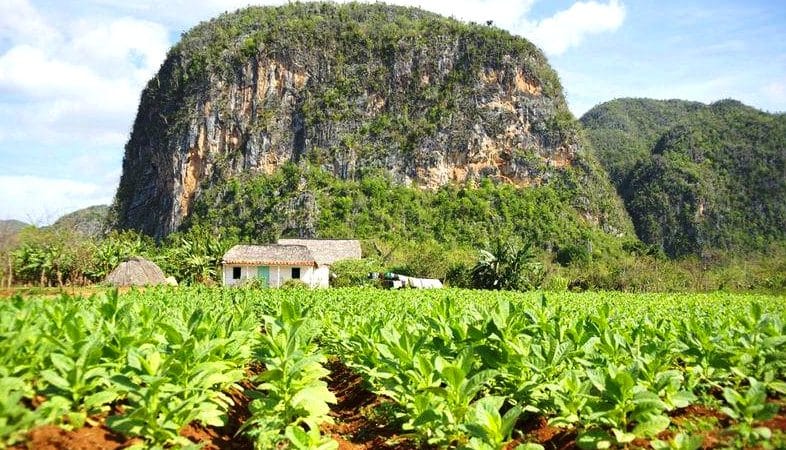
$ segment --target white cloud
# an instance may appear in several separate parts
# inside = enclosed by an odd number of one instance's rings
[[[13,48],[0,57],[0,92],[25,101],[6,106],[0,115],[3,119],[0,125],[0,135],[8,139],[24,140],[33,138],[49,142],[59,140],[76,141],[97,139],[106,143],[106,136],[118,136],[118,130],[127,130],[139,97],[139,91],[144,81],[136,82],[132,79],[102,77],[90,67],[55,58],[46,54],[43,50],[26,45],[21,45]]]
[[[23,0],[13,0],[19,10],[16,20],[30,19],[45,33],[59,38],[42,40],[23,34],[3,33],[3,38],[12,42],[0,59],[0,141],[35,139],[48,143],[59,141],[78,142],[87,140],[92,143],[110,143],[121,146],[130,128],[142,88],[159,67],[170,44],[166,28],[154,22],[126,17],[109,19],[84,17],[61,23],[57,32],[53,31],[41,14]]]
[[[203,0],[195,2],[176,0],[161,8],[160,3],[150,0],[125,1],[97,0],[86,3],[85,10],[108,11],[122,17],[107,17],[55,10],[36,9],[29,0],[6,0],[0,8],[0,38],[10,43],[0,58],[0,143],[10,140],[23,140],[32,136],[49,143],[60,141],[77,142],[81,140],[122,145],[131,126],[142,88],[159,67],[169,46],[169,30],[157,21],[167,22],[169,26],[189,28],[198,21],[248,5],[248,0]],[[536,0],[475,0],[459,2],[448,0],[391,0],[395,4],[419,7],[463,20],[489,21],[532,39],[548,52],[558,53],[578,44],[589,34],[616,28],[624,17],[624,10],[618,0],[603,4],[593,1],[576,3],[569,8],[539,22],[529,22],[526,17]],[[261,1],[256,4],[279,4],[283,1]]]
[[[548,53],[557,54],[579,44],[590,34],[617,29],[624,19],[624,8],[619,0],[609,0],[606,4],[594,0],[577,2],[568,8],[540,21],[531,21],[527,17],[537,0],[463,0],[385,0],[391,4],[417,7],[461,20],[482,23],[491,20],[496,25],[533,40]],[[287,2],[283,0],[262,0],[258,1],[238,0],[171,0],[164,9],[155,0],[141,0],[120,2],[92,0],[101,5],[111,4],[125,12],[144,15],[184,31],[199,22],[213,17],[226,11],[231,11],[251,5],[279,5]],[[339,4],[353,0],[338,0]]]
[[[153,22],[125,17],[98,26],[90,20],[79,20],[69,32],[73,37],[68,49],[74,60],[88,60],[89,64],[96,72],[114,77],[131,75],[135,81],[147,81],[159,67],[166,54],[169,44],[167,30],[161,25]]]
[[[701,79],[702,78],[691,79],[685,78],[676,80],[672,83],[650,84],[637,87],[638,96],[659,99],[682,99],[707,103],[711,103],[730,96],[745,101],[740,95],[731,95],[730,93],[736,93],[734,87],[740,83],[740,79],[735,74],[723,74]]]
[[[112,192],[101,185],[64,179],[48,178],[33,176],[0,176],[0,198],[4,199],[0,207],[0,219],[16,218],[39,225],[49,224],[64,214],[82,208],[98,204],[109,204],[112,199]]]
[[[489,20],[493,21],[495,25],[514,31],[520,22],[530,10],[536,0],[511,1],[507,0],[478,0],[458,2],[451,0],[394,0],[389,3],[407,6],[415,6],[450,17],[466,21],[473,21],[479,23],[484,23]]]
[[[780,103],[786,103],[786,80],[778,81],[772,82],[766,85],[764,89],[764,92],[772,101]]]
[[[45,45],[53,42],[58,39],[58,33],[54,28],[49,26],[41,14],[26,0],[4,0],[0,5],[0,40],[18,40],[34,43],[38,45]]]
[[[567,49],[580,45],[588,35],[617,30],[625,19],[625,7],[617,0],[611,0],[607,3],[599,3],[595,1],[573,3],[571,7],[543,20],[523,24],[523,35],[530,39],[544,50],[548,54],[558,55],[564,53]]]

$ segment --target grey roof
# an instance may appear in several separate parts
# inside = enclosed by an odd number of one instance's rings
[[[223,257],[223,263],[228,264],[271,265],[312,266],[316,264],[315,258],[306,246],[298,245],[284,245],[272,244],[270,245],[237,245],[231,248]]]
[[[162,270],[153,262],[140,257],[133,257],[128,260],[119,264],[106,278],[105,282],[111,285],[118,286],[144,286],[166,284],[166,278]]]
[[[305,239],[279,239],[277,244],[288,245],[299,245],[307,247],[315,258],[317,265],[330,265],[339,260],[352,259],[361,259],[361,249],[359,240],[327,240]]]

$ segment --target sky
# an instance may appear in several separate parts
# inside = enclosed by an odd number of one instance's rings
[[[124,146],[130,133],[143,86],[157,71],[169,49],[184,32],[201,21],[252,4],[281,4],[281,1],[193,0],[0,0],[0,219],[15,219],[46,226],[63,214],[86,206],[111,203],[120,178]],[[538,44],[560,76],[570,108],[577,117],[598,103],[621,97],[677,98],[708,103],[729,97],[768,112],[786,112],[786,2],[779,0],[760,1],[714,0],[579,0],[394,0],[387,3],[416,6],[462,20],[483,23],[487,21]]]

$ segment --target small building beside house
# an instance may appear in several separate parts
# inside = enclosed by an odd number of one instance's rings
[[[135,256],[130,258],[125,261],[120,263],[105,279],[105,283],[117,287],[140,286],[151,286],[168,284],[166,274],[153,262],[144,258]]]
[[[320,240],[298,239],[281,239],[277,244],[259,245],[235,245],[223,256],[223,285],[228,286],[237,285],[252,279],[262,279],[264,284],[269,287],[280,287],[289,280],[295,279],[301,281],[310,287],[329,287],[330,267],[334,262],[346,259],[360,259],[361,255],[359,240]]]

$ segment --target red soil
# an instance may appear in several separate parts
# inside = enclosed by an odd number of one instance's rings
[[[332,405],[330,414],[336,423],[323,425],[322,431],[339,443],[339,450],[369,450],[373,449],[408,450],[428,448],[405,436],[397,423],[390,423],[389,411],[394,405],[390,399],[373,394],[364,385],[363,379],[339,360],[330,360],[326,367],[331,371],[327,386],[336,396],[338,404]],[[26,442],[10,447],[11,450],[35,449],[48,450],[113,450],[126,448],[142,441],[138,439],[127,439],[109,429],[103,424],[105,417],[92,417],[87,426],[73,431],[67,431],[52,425],[37,427],[28,433]],[[242,391],[230,391],[230,395],[235,404],[228,412],[228,424],[223,427],[208,427],[193,423],[182,429],[181,435],[209,450],[245,450],[253,448],[252,442],[237,432],[250,416],[248,408],[249,399]],[[522,437],[511,441],[505,450],[513,450],[519,443],[533,442],[541,444],[548,450],[561,450],[576,449],[577,430],[549,426],[546,418],[537,416],[520,420],[515,428]],[[672,422],[679,427],[699,419],[717,421],[717,428],[703,434],[702,449],[708,449],[727,447],[734,434],[725,428],[735,425],[731,418],[717,410],[703,405],[692,405],[674,411],[671,415]],[[773,418],[755,424],[786,433],[786,403],[779,399],[780,412]],[[648,440],[638,439],[632,443],[635,448],[651,448]],[[247,375],[250,380],[264,369],[261,365],[247,370]],[[673,439],[674,431],[666,430],[657,437],[664,440]],[[115,405],[110,414],[122,413],[122,405]],[[35,408],[42,399],[36,398],[28,407]],[[251,382],[243,382],[244,389],[253,389]]]
[[[506,447],[506,450],[514,450],[519,444],[529,442],[542,444],[546,450],[565,450],[577,448],[575,444],[576,432],[573,430],[550,426],[546,418],[538,416],[517,422],[516,429],[523,434],[522,438],[512,440]]]
[[[127,439],[121,435],[116,434],[102,425],[94,427],[88,426],[72,431],[67,431],[52,425],[46,425],[31,430],[25,443],[10,448],[14,450],[30,449],[43,450],[94,450],[98,449],[113,450],[125,448],[142,441],[136,439]]]
[[[337,405],[332,405],[330,415],[334,418],[335,424],[327,424],[322,427],[323,433],[330,433],[339,444],[339,450],[362,450],[377,449],[408,450],[421,448],[417,443],[399,436],[401,430],[395,425],[377,422],[368,417],[367,413],[391,400],[378,396],[367,390],[364,386],[362,378],[338,360],[332,360],[326,365],[331,371],[328,382],[329,389],[336,395]]]
[[[203,426],[197,423],[192,423],[188,425],[181,430],[180,434],[194,442],[203,443],[202,450],[248,450],[253,449],[253,445],[247,437],[239,433],[240,428],[250,416],[248,405],[250,400],[243,392],[237,391],[231,391],[229,394],[235,404],[228,412],[228,420],[226,425],[222,427]]]

